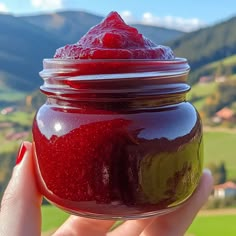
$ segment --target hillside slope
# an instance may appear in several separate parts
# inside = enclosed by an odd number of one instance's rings
[[[99,23],[103,18],[103,17],[81,11],[64,11],[50,14],[46,14],[33,16],[25,16],[20,18],[54,34],[60,39],[64,40],[64,42],[69,43],[74,43],[78,41],[91,27]],[[176,30],[170,29],[153,26],[137,24],[132,25],[137,28],[141,33],[155,42],[155,43],[160,44],[176,39],[185,34],[186,33]]]
[[[55,53],[55,49],[65,44],[76,42],[89,28],[102,20],[102,17],[80,11],[66,11],[50,14],[46,14],[35,16],[16,17],[11,15],[0,14],[0,27],[2,32],[0,35],[0,83],[2,87],[8,87],[18,89],[16,90],[31,91],[37,89],[42,82],[39,78],[38,73],[42,68],[42,58],[51,57]],[[236,17],[207,28],[190,33],[184,33],[152,26],[142,25],[135,25],[143,34],[150,38],[158,44],[166,44],[172,47],[177,56],[188,58],[192,70],[189,79],[190,85],[197,82],[202,72],[201,68],[205,65],[222,59],[236,53],[236,30]]]
[[[2,86],[7,86],[21,90],[25,91],[35,89],[38,85],[42,83],[38,77],[38,73],[42,67],[42,60],[44,57],[48,57],[52,55],[57,47],[61,44],[60,40],[57,40],[54,35],[50,35],[44,30],[11,15],[0,14],[0,27],[1,31],[0,38],[0,79]]]
[[[178,39],[170,43],[170,45],[173,49],[176,55],[177,56],[184,57],[188,58],[190,64],[193,72],[194,71],[209,63],[219,60],[232,55],[236,53],[236,17],[233,18],[210,27],[205,28],[191,33],[189,33]],[[199,77],[195,76],[191,78],[191,83],[195,83]]]
[[[57,39],[62,40],[64,44],[66,43],[68,44],[77,42],[88,30],[88,29],[97,24],[104,18],[99,16],[88,13],[81,11],[66,11],[64,12],[60,12],[48,14],[44,14],[32,16],[19,17],[20,19],[32,24],[54,35]]]
[[[57,48],[63,45],[76,42],[81,36],[85,34],[90,27],[99,23],[102,19],[102,17],[84,12],[65,11],[52,14],[47,14],[35,16],[31,16],[17,17],[12,15],[0,14],[0,27],[1,31],[0,38],[0,84],[2,88],[11,89],[15,89],[21,91],[32,91],[38,88],[42,81],[37,74],[42,68],[42,62],[43,58],[52,57],[56,49]],[[148,32],[148,36],[152,35],[152,37],[161,42],[161,38],[168,40],[176,38],[181,32],[165,29],[159,29],[158,27],[140,26],[144,32]]]

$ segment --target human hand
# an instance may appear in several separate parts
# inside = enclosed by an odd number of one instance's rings
[[[70,216],[66,222],[52,235],[56,236],[106,236],[118,236],[122,235],[135,236],[152,236],[156,235],[167,236],[182,236],[191,224],[194,218],[202,206],[207,200],[212,189],[213,181],[211,174],[207,171],[204,171],[199,185],[197,189],[191,198],[177,210],[165,215],[139,220],[128,220],[111,232],[108,231],[114,223],[114,221],[108,220],[97,220],[74,216]],[[13,174],[4,194],[1,205],[0,218],[0,236],[37,236],[41,235],[41,207],[42,197],[37,188],[35,181],[32,153],[32,145],[28,142],[24,142],[19,153],[17,161],[18,164],[14,167]]]

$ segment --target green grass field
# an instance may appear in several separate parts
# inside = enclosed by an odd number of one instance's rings
[[[191,98],[191,94],[195,94],[199,96],[205,96],[209,95],[209,94],[214,92],[217,86],[217,83],[215,82],[209,82],[211,83],[201,84],[197,84],[192,87],[189,93],[189,94]]]
[[[190,227],[188,231],[187,236],[235,236],[236,234],[236,215],[213,215],[209,216],[198,216]]]
[[[222,161],[226,162],[225,163],[229,179],[236,179],[236,160],[235,156],[236,150],[236,133],[211,131],[209,132],[204,132],[204,136],[205,164],[207,164],[211,162],[216,163]]]
[[[42,225],[42,231],[45,232],[50,231],[55,229],[59,226],[67,219],[69,215],[61,210],[57,208],[50,205],[46,205],[42,207],[42,216],[43,220]]]
[[[188,100],[189,99],[192,99],[193,96],[197,96],[200,98],[195,101],[194,102],[194,106],[199,110],[201,110],[205,102],[206,97],[213,93],[216,90],[217,84],[216,82],[210,82],[212,83],[201,84],[197,84],[192,87],[190,91],[187,95]]]
[[[5,116],[4,115],[0,115],[0,122],[8,122],[17,123],[23,126],[30,126],[32,124],[32,120],[33,120],[34,115],[33,111],[32,113],[27,113],[24,111],[16,111],[18,112],[14,112],[9,114]]]
[[[25,98],[26,94],[26,93],[19,91],[15,90],[11,90],[7,88],[1,84],[0,89],[0,101],[2,102],[6,101],[7,102],[16,102],[16,104],[19,100],[23,100]]]
[[[186,235],[187,236],[236,236],[236,214],[232,215],[231,214],[227,215],[216,215],[212,214],[207,216],[198,215],[189,229]],[[49,205],[50,206],[43,206],[42,209],[43,222],[42,226],[42,230],[46,236],[46,232],[51,232],[60,226],[67,218],[68,214],[54,207]]]
[[[206,66],[206,67],[211,68],[212,68],[216,69],[220,62],[221,63],[225,65],[223,66],[227,66],[236,65],[236,55],[234,55],[229,57],[228,57],[224,59],[216,61],[207,65]]]

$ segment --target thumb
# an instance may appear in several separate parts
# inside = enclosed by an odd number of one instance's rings
[[[27,142],[23,142],[19,151],[15,167],[14,168],[12,176],[3,196],[1,205],[0,220],[0,235],[3,236],[24,236],[36,236],[41,235],[41,205],[42,197],[38,191],[36,186],[34,173],[32,151],[32,147],[31,143]]]

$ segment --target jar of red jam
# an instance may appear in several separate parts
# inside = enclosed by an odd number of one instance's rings
[[[187,200],[194,191],[199,182],[202,171],[203,159],[202,130],[200,117],[193,105],[186,101],[186,94],[191,87],[186,83],[189,67],[186,59],[177,58],[173,60],[127,60],[123,59],[101,60],[80,60],[44,59],[44,69],[40,74],[44,81],[41,90],[47,97],[46,103],[38,110],[33,125],[33,135],[35,150],[35,161],[37,180],[42,194],[52,203],[70,213],[83,216],[102,219],[112,219],[122,218],[129,219],[146,217],[165,213],[175,209]]]

